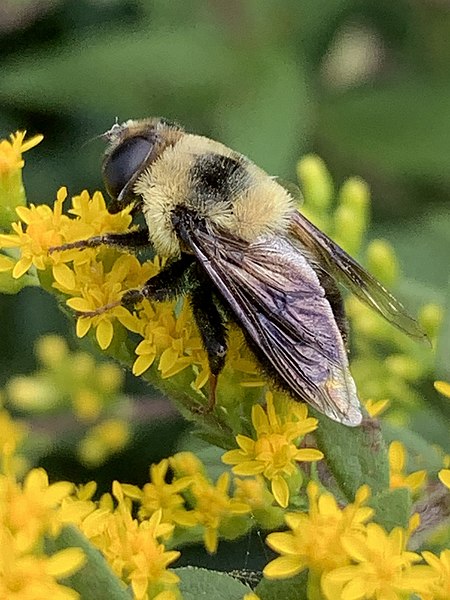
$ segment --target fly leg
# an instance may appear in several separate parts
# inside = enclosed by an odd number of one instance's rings
[[[199,285],[190,291],[190,299],[194,318],[198,327],[204,348],[207,354],[211,374],[209,396],[208,404],[198,412],[205,414],[211,413],[215,406],[216,400],[216,390],[218,381],[218,377],[224,366],[227,352],[227,329],[222,315],[216,303],[210,287]]]
[[[150,246],[148,231],[145,227],[122,233],[108,233],[77,241],[49,248],[49,254],[59,251],[63,251],[71,249],[80,249],[97,247],[103,245],[111,247],[133,249],[145,246]]]

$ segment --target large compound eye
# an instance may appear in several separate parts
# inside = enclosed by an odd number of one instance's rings
[[[106,189],[112,198],[117,199],[119,195],[135,176],[139,171],[154,146],[154,140],[139,136],[135,136],[127,139],[118,145],[106,159],[103,166],[103,177]]]

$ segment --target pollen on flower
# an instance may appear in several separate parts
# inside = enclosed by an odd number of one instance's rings
[[[255,439],[242,435],[235,436],[239,449],[228,451],[223,455],[222,460],[225,464],[233,465],[232,472],[237,475],[246,476],[262,474],[270,482],[272,493],[279,505],[284,508],[288,506],[290,493],[289,488],[290,479],[300,477],[298,462],[309,462],[323,459],[323,454],[318,450],[310,448],[297,448],[301,438],[317,428],[317,420],[307,416],[307,406],[296,402],[280,401],[279,409],[275,409],[272,393],[267,393],[266,397],[267,403],[266,411],[259,405],[254,405],[252,409],[252,421],[255,432]]]

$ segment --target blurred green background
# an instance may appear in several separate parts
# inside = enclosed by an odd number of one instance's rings
[[[100,169],[102,142],[89,140],[110,127],[116,117],[122,120],[160,114],[184,124],[187,129],[213,137],[251,157],[272,174],[295,181],[295,164],[302,154],[315,151],[325,159],[338,185],[353,173],[365,177],[373,192],[373,237],[384,236],[392,242],[399,255],[404,275],[399,295],[413,311],[421,302],[446,302],[449,271],[450,224],[450,4],[436,0],[300,0],[207,0],[187,2],[180,0],[3,0],[0,7],[0,137],[18,129],[45,134],[45,141],[26,156],[25,182],[30,203],[52,202],[59,186],[67,185],[71,194],[102,188]],[[34,367],[33,340],[44,331],[72,332],[53,300],[37,289],[25,289],[16,297],[0,297],[0,376],[3,383],[12,373],[25,372]]]

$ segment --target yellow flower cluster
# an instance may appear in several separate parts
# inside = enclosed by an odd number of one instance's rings
[[[107,494],[103,496],[98,504],[92,502],[89,495],[95,493],[95,485],[90,484],[88,488],[81,488],[78,498],[70,498],[61,509],[61,517],[68,521],[77,520],[79,528],[94,545],[102,552],[115,574],[126,584],[131,585],[135,600],[149,600],[157,599],[175,600],[179,597],[177,589],[178,577],[166,568],[180,556],[179,551],[167,551],[159,539],[169,539],[173,530],[173,525],[162,521],[162,510],[155,511],[150,518],[139,522],[132,517],[131,502],[124,497],[121,485],[114,481],[111,495]],[[116,507],[113,498],[117,501]]]
[[[19,598],[23,600],[34,600],[39,597],[54,597],[63,600],[77,600],[78,594],[69,588],[58,583],[58,579],[67,577],[80,569],[86,560],[81,548],[68,548],[60,551],[49,557],[44,555],[42,551],[43,535],[57,536],[62,526],[58,516],[58,509],[62,502],[72,491],[73,485],[68,482],[60,482],[49,485],[47,474],[43,469],[33,469],[27,475],[22,485],[18,483],[12,473],[4,472],[0,475],[0,598]]]
[[[110,362],[96,362],[90,354],[81,351],[71,352],[63,338],[55,335],[46,335],[37,341],[35,351],[40,366],[33,374],[14,376],[6,383],[5,396],[9,405],[29,415],[37,414],[61,412],[72,409],[77,419],[81,424],[80,433],[83,437],[78,442],[78,454],[83,463],[90,466],[96,466],[102,463],[112,454],[123,449],[130,438],[129,424],[119,416],[128,402],[122,391],[124,375],[119,366]]]
[[[150,483],[146,484],[142,490],[135,486],[122,484],[122,488],[126,496],[139,503],[138,515],[141,519],[152,518],[156,511],[160,511],[164,521],[171,523],[180,530],[192,528],[190,533],[192,542],[201,536],[208,552],[215,553],[218,545],[219,534],[234,538],[238,537],[251,527],[250,518],[242,519],[242,517],[249,514],[251,510],[249,504],[239,499],[236,493],[234,497],[229,495],[230,477],[228,473],[222,473],[215,484],[207,476],[201,463],[192,453],[184,452],[164,460],[150,468]],[[166,480],[169,466],[171,466],[175,476],[169,484]]]
[[[364,486],[357,492],[354,503],[341,508],[330,492],[321,492],[315,482],[308,484],[309,511],[302,513],[286,513],[285,520],[290,531],[282,533],[271,533],[267,538],[268,545],[281,555],[265,566],[264,575],[270,579],[280,579],[293,576],[308,568],[308,597],[330,600],[404,600],[414,593],[424,600],[442,600],[449,597],[450,585],[450,552],[444,551],[439,558],[429,552],[421,554],[408,551],[407,546],[410,533],[418,526],[418,519],[413,517],[408,531],[397,526],[388,533],[379,525],[370,521],[374,515],[373,510],[365,505],[370,495],[369,487]]]
[[[298,462],[306,462],[317,461],[323,458],[323,453],[315,449],[297,447],[304,436],[317,428],[317,420],[307,416],[307,409],[306,405],[280,397],[277,406],[277,411],[275,411],[272,392],[266,394],[267,407],[266,411],[259,405],[253,405],[252,410],[252,421],[255,432],[255,440],[247,436],[239,435],[235,438],[240,448],[226,452],[222,458],[224,463],[234,465],[232,469],[236,475],[247,476],[263,475],[265,479],[271,482],[271,492],[279,505],[284,508],[288,506],[290,495],[294,490],[298,491],[301,485],[302,477],[298,466]]]

